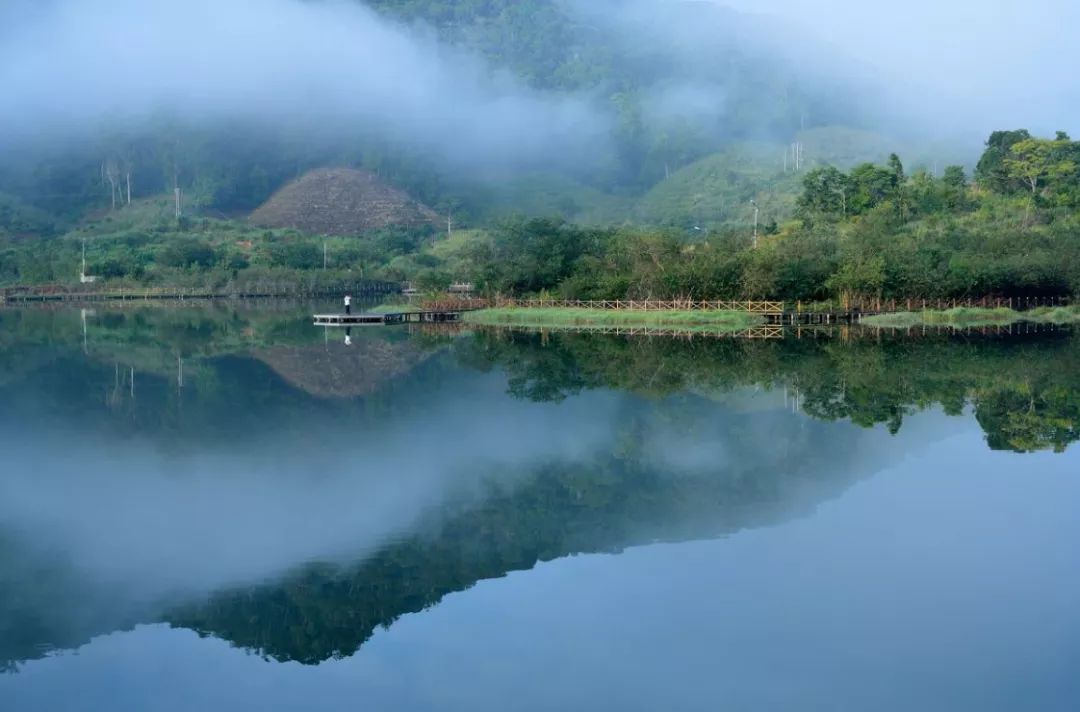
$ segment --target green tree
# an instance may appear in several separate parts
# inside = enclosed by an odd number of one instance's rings
[[[835,218],[843,218],[849,214],[849,203],[854,193],[854,187],[851,179],[835,167],[827,166],[810,170],[803,179],[803,190],[797,204],[799,212],[804,221],[809,222],[816,216],[825,216]]]
[[[203,240],[195,238],[186,238],[182,237],[171,241],[159,250],[157,256],[157,262],[162,265],[175,268],[201,267],[206,268],[212,265],[215,260],[215,252],[209,243]]]
[[[994,131],[986,142],[986,148],[977,165],[975,175],[978,182],[988,189],[1001,193],[1012,192],[1017,186],[1004,167],[1004,162],[1014,144],[1031,138],[1030,134],[1025,128],[1011,131]]]
[[[896,193],[898,186],[896,172],[890,168],[882,168],[866,162],[854,168],[850,175],[850,181],[853,185],[854,193],[848,198],[848,213],[853,214],[862,214],[867,212],[888,200],[896,197]],[[900,176],[904,170],[900,167]]]
[[[1031,192],[1033,196],[1050,191],[1058,181],[1076,177],[1078,166],[1067,152],[1070,142],[1066,139],[1047,140],[1043,139],[1029,138],[1013,144],[1002,164],[1006,174],[1010,179],[1023,183]]]

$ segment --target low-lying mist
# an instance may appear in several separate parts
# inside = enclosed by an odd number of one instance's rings
[[[202,0],[169,4],[122,0],[99,0],[92,3],[56,0],[43,6],[19,3],[7,7],[0,19],[6,30],[0,50],[0,85],[4,86],[3,123],[8,136],[31,135],[50,137],[114,132],[162,116],[195,123],[239,119],[259,127],[289,125],[313,133],[379,134],[464,163],[558,162],[562,158],[598,154],[608,133],[608,119],[581,97],[542,95],[463,51],[439,43],[430,32],[389,22],[361,4],[344,0],[301,2],[297,0]]]

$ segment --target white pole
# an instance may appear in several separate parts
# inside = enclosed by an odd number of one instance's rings
[[[758,227],[759,209],[755,200],[751,200],[750,203],[754,208],[753,231],[753,241],[752,245],[755,250],[758,246]]]

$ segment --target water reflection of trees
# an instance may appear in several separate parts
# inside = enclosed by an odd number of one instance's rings
[[[882,424],[895,433],[909,415],[934,404],[955,415],[972,405],[993,449],[1060,450],[1077,439],[1080,387],[1080,339],[1065,332],[992,338],[936,335],[877,339],[789,339],[765,342],[730,339],[676,339],[489,331],[454,336],[386,329],[359,334],[353,349],[325,339],[307,323],[302,306],[284,305],[276,309],[208,307],[102,312],[82,321],[78,312],[19,310],[0,312],[0,395],[21,388],[38,410],[50,406],[90,421],[103,399],[126,406],[112,409],[109,418],[133,430],[210,438],[237,437],[254,430],[244,417],[275,411],[279,422],[302,428],[312,412],[340,417],[354,409],[347,400],[363,396],[365,412],[382,415],[423,406],[424,392],[447,380],[454,365],[482,371],[504,370],[512,396],[536,401],[557,401],[591,389],[606,388],[656,396],[682,392],[721,394],[744,386],[786,388],[806,415],[823,420],[847,420],[866,426]],[[136,398],[117,399],[117,369],[137,380]],[[455,363],[429,358],[451,341],[454,345]],[[184,359],[185,387],[176,384],[178,360]],[[37,371],[53,374],[33,383]],[[88,329],[87,350],[78,347]]]
[[[457,351],[462,363],[481,369],[501,368],[506,371],[511,395],[541,401],[559,400],[595,387],[626,390],[654,396],[687,391],[718,395],[748,386],[786,388],[806,414],[821,420],[847,420],[863,426],[883,424],[895,434],[908,416],[934,405],[955,416],[971,405],[991,447],[1026,452],[1045,449],[1061,451],[1080,436],[1080,340],[1065,333],[1026,338],[966,338],[958,335],[841,342],[829,339],[769,342],[703,339],[693,340],[637,339],[609,336],[488,331],[458,342]]]

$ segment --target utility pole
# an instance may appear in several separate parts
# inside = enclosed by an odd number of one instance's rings
[[[325,271],[327,268],[327,243],[324,239],[323,246],[323,270]]]
[[[790,162],[794,172],[800,172],[804,166],[805,158],[805,146],[800,140],[790,143],[789,150],[785,155],[785,172],[787,171],[788,159],[788,154],[790,154],[791,161]]]
[[[175,217],[178,221],[182,216],[182,195],[181,188],[178,186],[174,188],[175,208]]]
[[[759,212],[759,208],[754,199],[749,202],[754,209],[753,228],[753,240],[752,245],[755,250],[758,246],[758,230]]]

